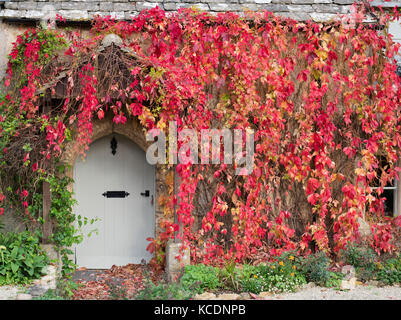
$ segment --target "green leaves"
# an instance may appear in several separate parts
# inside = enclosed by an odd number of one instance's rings
[[[32,151],[32,148],[30,144],[28,143],[27,143],[23,145],[22,149],[27,152],[30,153],[28,152]]]
[[[242,291],[255,293],[259,293],[263,291],[278,292],[288,292],[293,291],[300,286],[306,283],[305,275],[301,272],[297,266],[297,263],[294,256],[290,255],[288,256],[284,255],[274,262],[263,263],[256,266],[246,265],[248,264],[243,265],[241,269],[238,270],[238,277],[240,285]]]
[[[13,273],[16,273],[18,271],[19,267],[19,265],[13,262],[10,262],[10,266]]]
[[[219,269],[214,267],[209,266],[205,266],[203,263],[198,265],[189,265],[185,267],[185,272],[181,279],[181,283],[188,288],[192,287],[196,289],[198,293],[201,293],[205,290],[214,290],[221,287],[222,284],[219,278]]]
[[[42,271],[43,267],[47,265],[49,261],[46,255],[40,248],[37,238],[27,231],[20,233],[14,233],[0,234],[0,243],[5,244],[0,247],[1,260],[0,275],[0,285],[13,284],[24,284],[38,278],[43,275]]]
[[[19,249],[18,247],[14,247],[11,252],[10,255],[13,259],[17,259],[18,255],[18,251]]]
[[[377,280],[378,280],[385,284],[389,285],[393,285],[397,283],[401,283],[401,258],[397,257],[399,258],[393,258],[386,261],[381,265],[379,265],[379,270],[377,273]]]

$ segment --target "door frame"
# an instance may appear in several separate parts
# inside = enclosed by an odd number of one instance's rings
[[[144,128],[136,118],[131,118],[127,120],[126,124],[115,124],[111,115],[107,115],[102,119],[93,119],[93,131],[91,139],[91,144],[97,140],[114,133],[124,136],[135,143],[145,152],[152,142],[147,142]],[[154,193],[154,216],[155,226],[154,234],[156,239],[162,230],[160,223],[161,220],[169,220],[172,224],[174,221],[174,213],[167,215],[165,213],[167,204],[159,201],[160,196],[168,194],[169,176],[174,173],[174,168],[167,165],[155,164],[155,170]],[[62,155],[61,162],[65,164],[67,168],[65,175],[74,180],[74,168],[76,159],[81,155],[78,143],[74,140],[66,142],[65,150]],[[73,254],[69,255],[70,260],[75,261],[75,252],[74,248],[68,248],[72,250]],[[72,181],[67,187],[69,191],[74,192],[74,184]]]

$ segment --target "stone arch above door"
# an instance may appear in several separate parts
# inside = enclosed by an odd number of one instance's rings
[[[128,119],[125,124],[117,124],[113,123],[112,117],[108,116],[101,120],[96,119],[93,123],[93,131],[91,139],[92,143],[93,142],[103,137],[114,133],[122,135],[126,137],[135,143],[143,150],[146,152],[147,146],[149,145],[146,141],[146,137],[143,128],[137,119]],[[79,155],[78,146],[76,141],[72,140],[71,142],[67,143],[65,150],[62,157],[62,161],[67,164],[73,167],[75,162]]]

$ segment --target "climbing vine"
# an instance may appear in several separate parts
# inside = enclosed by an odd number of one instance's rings
[[[5,96],[1,103],[1,201],[3,205],[19,206],[34,224],[38,217],[36,210],[28,210],[30,202],[34,204],[40,181],[54,176],[56,159],[61,159],[66,140],[73,139],[83,155],[91,142],[93,120],[111,115],[115,124],[125,124],[131,117],[139,120],[145,131],[157,128],[167,133],[169,121],[176,121],[178,132],[190,128],[199,132],[205,128],[252,129],[255,133],[254,170],[248,175],[235,175],[238,164],[211,164],[179,163],[174,167],[180,180],[179,188],[161,198],[166,210],[165,219],[159,220],[162,230],[148,248],[162,253],[166,241],[176,235],[190,248],[193,261],[209,263],[236,260],[268,259],[285,251],[295,249],[303,253],[319,250],[335,255],[349,241],[359,241],[358,219],[363,217],[370,225],[373,235],[368,241],[379,252],[395,251],[394,230],[400,226],[399,219],[385,216],[382,192],[385,185],[397,178],[401,143],[400,130],[400,83],[394,58],[398,48],[386,31],[364,23],[363,7],[340,22],[321,24],[285,19],[268,12],[246,12],[243,18],[233,13],[222,13],[215,16],[188,8],[168,17],[158,8],[144,11],[130,22],[117,22],[110,18],[99,18],[94,21],[89,37],[63,30],[28,30],[18,39],[10,56]],[[52,215],[65,226],[63,233],[72,234],[67,225],[73,220],[69,205],[63,212],[57,203],[52,204]],[[104,44],[105,37],[110,34],[119,35],[122,45]],[[381,12],[379,26],[398,17],[396,9],[392,17]],[[178,140],[178,149],[187,142]],[[371,187],[379,180],[378,190]],[[171,218],[174,209],[178,220]]]

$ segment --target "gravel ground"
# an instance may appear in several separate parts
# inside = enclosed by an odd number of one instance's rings
[[[401,287],[395,286],[378,287],[366,285],[357,285],[354,290],[344,291],[319,287],[307,287],[295,293],[277,294],[266,298],[266,299],[279,300],[401,300]]]
[[[258,299],[275,300],[401,300],[401,286],[390,286],[380,287],[368,285],[357,285],[354,290],[344,291],[338,290],[315,286],[312,284],[308,284],[302,289],[294,293],[279,294],[273,295],[267,295]],[[11,286],[0,286],[0,300],[15,300],[19,294],[23,292],[23,289]]]

